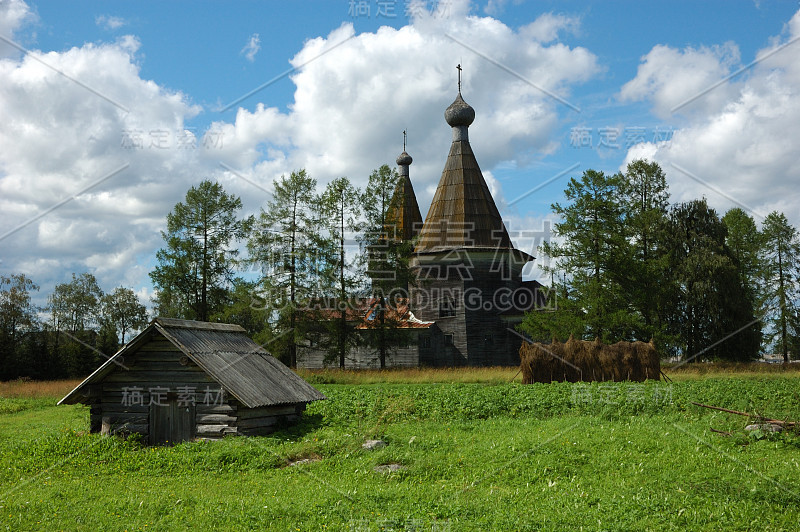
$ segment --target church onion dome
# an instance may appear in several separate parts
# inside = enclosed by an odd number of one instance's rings
[[[467,126],[471,125],[475,118],[475,112],[473,108],[463,100],[460,91],[457,97],[453,103],[447,108],[444,115],[447,122],[451,127],[463,126]]]
[[[406,166],[411,164],[413,160],[411,156],[405,151],[397,157],[396,162],[398,166]]]

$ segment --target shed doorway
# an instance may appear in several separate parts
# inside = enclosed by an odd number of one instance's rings
[[[154,404],[150,406],[149,440],[151,445],[170,445],[194,439],[195,435],[195,408],[193,404],[179,403],[178,399],[171,399],[160,405]]]

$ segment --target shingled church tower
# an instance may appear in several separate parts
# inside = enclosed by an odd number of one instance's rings
[[[434,360],[423,361],[437,366],[462,365],[513,365],[519,363],[518,355],[521,339],[512,329],[522,320],[522,313],[535,305],[537,283],[522,283],[522,268],[534,258],[514,247],[477,162],[468,139],[468,129],[475,118],[475,110],[462,98],[459,65],[459,91],[455,101],[445,110],[445,119],[452,129],[453,139],[441,178],[417,241],[411,263],[417,274],[417,283],[411,289],[411,303],[414,314],[421,320],[435,321],[443,337],[443,349],[435,349]]]
[[[406,151],[404,130],[404,150],[396,159],[399,178],[387,212],[387,221],[391,226],[394,238],[403,241],[411,241],[416,235],[422,225],[422,219],[420,211],[410,178],[409,169],[413,159]]]

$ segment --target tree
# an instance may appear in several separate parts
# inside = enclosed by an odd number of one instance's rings
[[[73,333],[97,329],[100,324],[100,300],[103,294],[93,274],[87,272],[77,276],[73,273],[71,282],[58,284],[49,298],[49,308],[55,328],[69,331]]]
[[[761,244],[761,237],[752,216],[748,215],[743,209],[738,207],[728,210],[721,219],[727,230],[725,243],[732,256],[738,263],[742,281],[749,288],[755,291],[759,288],[759,274],[762,269],[760,256]]]
[[[122,344],[124,344],[126,335],[130,330],[139,330],[146,326],[148,321],[146,307],[140,303],[138,298],[131,288],[117,287],[113,292],[105,295],[101,298],[101,302],[103,321],[111,326],[115,334],[119,334]]]
[[[399,231],[402,221],[392,219],[392,212],[399,212],[404,200],[402,188],[398,188],[400,176],[387,165],[383,165],[378,169],[372,172],[361,200],[364,209],[365,224],[362,240],[362,265],[366,266],[371,279],[371,295],[376,304],[375,319],[368,321],[372,326],[371,332],[365,336],[366,342],[377,349],[380,367],[385,369],[388,352],[395,347],[408,344],[407,333],[399,328],[399,316],[397,312],[386,312],[393,302],[387,298],[393,290],[400,289],[404,290],[404,296],[408,299],[408,287],[413,278],[409,263],[409,259],[413,251],[414,242],[404,240]]]
[[[16,377],[14,373],[24,333],[34,330],[38,327],[37,309],[31,302],[31,292],[40,290],[38,286],[30,279],[23,274],[12,274],[8,277],[0,275],[0,380]]]
[[[275,325],[271,350],[279,352],[281,358],[291,367],[296,367],[298,345],[303,341],[305,325],[309,322],[308,304],[317,286],[320,223],[316,211],[315,199],[316,181],[302,169],[282,177],[274,183],[274,193],[266,208],[262,208],[257,225],[248,242],[249,261],[261,267],[262,275],[259,283],[264,294],[260,308],[266,312]],[[305,304],[305,311],[300,312],[300,302]]]
[[[757,356],[760,339],[760,327],[754,315],[754,306],[750,293],[742,288],[736,262],[726,246],[727,228],[704,199],[678,204],[671,209],[666,241],[669,251],[670,292],[672,296],[667,303],[666,313],[668,325],[678,341],[677,348],[683,352],[686,359],[696,361],[697,357],[748,360]]]
[[[794,337],[800,332],[797,327],[798,298],[800,294],[798,279],[800,272],[800,241],[796,228],[790,225],[785,215],[777,212],[772,212],[765,219],[762,225],[762,243],[764,293],[771,331],[767,335],[768,342],[774,343],[776,348],[782,353],[785,363],[789,361],[789,353]]]
[[[232,244],[246,238],[252,222],[252,218],[238,219],[236,213],[243,207],[239,197],[227,194],[219,183],[204,180],[199,186],[190,188],[183,202],[176,204],[172,212],[167,215],[167,231],[161,233],[167,245],[156,253],[158,264],[150,276],[159,294],[154,300],[158,313],[162,315],[207,321],[212,314],[220,310],[223,305],[234,276],[233,268],[239,251]]]
[[[347,317],[347,311],[350,307],[350,296],[360,282],[360,277],[348,267],[347,259],[346,232],[358,230],[357,220],[359,213],[360,193],[346,177],[340,177],[330,182],[319,198],[319,206],[327,231],[328,238],[322,248],[324,256],[322,266],[325,292],[333,296],[338,312],[338,316],[332,327],[333,337],[331,352],[338,356],[340,368],[345,368],[346,353],[353,339]]]
[[[763,266],[761,256],[762,245],[761,236],[753,218],[740,207],[729,209],[721,219],[727,230],[725,242],[727,249],[735,261],[739,275],[739,282],[741,289],[747,291],[758,315],[763,315],[764,294],[762,278]]]
[[[620,196],[624,182],[621,174],[606,176],[602,171],[586,170],[580,180],[572,178],[564,194],[569,203],[565,205],[557,203],[552,205],[553,211],[560,216],[562,221],[554,225],[555,233],[563,241],[546,243],[539,247],[541,251],[556,260],[548,270],[552,273],[563,271],[562,286],[550,287],[563,296],[558,302],[557,314],[570,314],[555,318],[549,313],[532,312],[528,314],[521,328],[533,336],[540,338],[550,333],[557,338],[569,329],[579,337],[615,341],[632,337],[641,325],[625,296],[623,287],[630,254],[630,246],[626,236],[623,217],[624,211]]]
[[[659,336],[661,319],[659,313],[659,304],[663,299],[663,290],[665,286],[661,281],[664,275],[665,251],[661,245],[667,221],[667,210],[669,202],[669,194],[665,174],[657,163],[644,160],[635,160],[627,165],[622,188],[625,228],[630,244],[630,255],[620,273],[624,276],[623,287],[633,306],[640,315],[643,322],[643,329],[638,336],[639,340],[647,341],[654,336]]]
[[[48,310],[50,311],[54,328],[56,332],[54,350],[63,361],[70,376],[80,376],[92,371],[98,364],[98,350],[96,346],[100,342],[102,348],[106,347],[102,341],[107,335],[98,335],[101,324],[100,299],[104,296],[93,274],[83,273],[77,276],[73,273],[71,282],[58,284],[49,298]],[[65,333],[69,340],[62,344],[59,332]]]
[[[258,283],[254,281],[249,281],[239,278],[234,280],[232,289],[229,294],[229,301],[222,310],[212,316],[212,321],[217,321],[239,325],[244,328],[249,336],[259,343],[263,342],[262,336],[269,325],[267,318],[267,313],[263,311],[262,302],[256,295],[258,291]]]

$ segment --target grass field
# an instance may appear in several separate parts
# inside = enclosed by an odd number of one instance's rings
[[[165,529],[374,530],[796,530],[800,521],[800,438],[792,434],[744,433],[745,418],[691,406],[692,400],[781,418],[800,419],[800,372],[763,373],[740,368],[668,372],[675,382],[522,385],[510,382],[516,370],[494,368],[483,370],[380,372],[318,372],[304,374],[330,399],[311,405],[300,424],[265,438],[233,438],[217,443],[188,443],[169,448],[147,448],[135,440],[88,434],[88,408],[53,404],[77,382],[0,383],[0,530],[161,530]],[[361,443],[377,436],[390,444],[373,452],[362,450]],[[375,466],[399,464],[403,470],[376,473]],[[710,428],[731,432],[730,437],[712,432]]]

